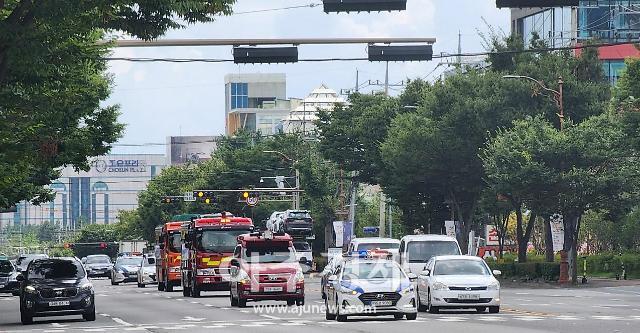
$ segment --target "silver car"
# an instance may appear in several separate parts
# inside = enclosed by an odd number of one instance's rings
[[[139,288],[144,288],[148,284],[157,284],[156,275],[156,260],[154,256],[149,255],[145,255],[142,260],[138,269],[137,276],[137,284]]]

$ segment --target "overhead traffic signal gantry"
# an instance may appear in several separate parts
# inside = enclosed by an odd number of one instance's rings
[[[178,203],[182,201],[181,198],[177,197],[169,196],[162,197],[161,202],[161,203],[166,204]]]
[[[211,204],[215,202],[215,191],[199,190],[197,191],[193,191],[193,197],[197,200],[195,201],[201,202],[207,204]]]
[[[496,8],[524,8],[547,7],[554,7],[575,6],[579,6],[579,0],[496,0]]]
[[[387,11],[399,11],[406,10],[407,0],[323,0],[324,12],[328,13],[333,12],[356,12]]]

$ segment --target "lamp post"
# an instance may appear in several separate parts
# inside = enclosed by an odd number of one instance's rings
[[[506,75],[502,78],[511,79],[525,79],[534,82],[543,90],[551,94],[551,96],[556,103],[559,111],[557,114],[560,121],[560,130],[563,131],[564,116],[563,93],[563,86],[564,82],[562,77],[558,77],[558,90],[550,89],[541,81],[528,76],[514,75]],[[559,284],[566,284],[569,282],[568,259],[568,253],[563,249],[560,253],[561,257],[560,262],[560,269]],[[534,93],[538,91],[534,89]]]
[[[558,77],[558,90],[550,89],[541,81],[528,76],[516,75],[506,75],[502,78],[511,79],[522,79],[531,81],[535,83],[543,90],[551,94],[552,99],[553,99],[557,106],[559,111],[557,115],[560,121],[560,130],[564,129],[563,128],[564,118],[563,93],[563,86],[564,82],[562,77]],[[534,93],[538,91],[534,89]]]
[[[283,158],[291,163],[293,170],[294,168],[295,174],[296,190],[300,190],[300,175],[299,170],[296,166],[297,161],[289,157],[283,153],[279,151],[270,150],[266,150],[262,152],[264,153],[277,154],[281,156]],[[296,191],[295,193],[294,191],[294,209],[299,210],[300,208],[300,193]]]

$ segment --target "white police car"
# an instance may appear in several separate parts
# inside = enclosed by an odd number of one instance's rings
[[[417,316],[417,304],[416,293],[413,283],[417,276],[411,273],[405,273],[399,265],[391,260],[372,257],[370,252],[365,255],[361,254],[354,257],[346,258],[334,275],[329,277],[326,290],[327,296],[325,301],[326,309],[326,320],[346,321],[348,316],[392,315],[397,319],[402,319],[405,315],[408,320],[415,320]]]

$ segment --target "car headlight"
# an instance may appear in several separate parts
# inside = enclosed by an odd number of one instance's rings
[[[500,288],[500,283],[497,281],[494,282],[488,285],[487,290],[499,290]]]
[[[26,286],[24,290],[25,290],[26,293],[35,294],[37,290],[36,289],[35,287],[28,285],[30,286]]]
[[[303,270],[297,270],[295,276],[296,283],[297,282],[304,282],[304,275],[302,271]]]
[[[439,282],[435,282],[432,288],[432,289],[437,290],[447,290],[448,288],[448,286],[443,283]]]
[[[243,270],[240,270],[238,274],[238,282],[241,284],[249,284],[250,282],[250,278],[248,274]]]
[[[207,268],[205,269],[197,269],[196,274],[199,275],[204,275],[206,276],[215,275],[215,269],[213,268]]]
[[[415,289],[414,289],[413,285],[412,285],[407,288],[401,291],[402,294],[405,295],[412,293],[413,293]]]
[[[80,291],[92,292],[93,290],[93,285],[90,283],[85,283],[80,287]]]
[[[339,291],[342,293],[354,295],[357,295],[364,292],[365,291],[361,288],[356,286],[345,284],[341,284],[341,288],[339,288]]]

